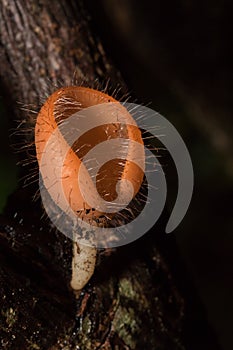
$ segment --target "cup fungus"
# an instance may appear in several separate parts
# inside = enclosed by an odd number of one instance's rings
[[[86,202],[77,180],[82,161],[86,154],[94,147],[103,141],[120,138],[131,140],[143,145],[141,133],[130,113],[117,100],[103,92],[89,88],[78,86],[70,86],[61,88],[50,95],[42,107],[37,117],[35,132],[35,141],[37,158],[40,172],[42,176],[45,187],[56,204],[60,206],[59,198],[61,197],[60,188],[62,187],[63,194],[73,212],[79,217],[95,226],[103,224],[100,218],[114,216],[114,214],[106,213],[98,209],[98,204],[95,209]],[[142,169],[126,158],[124,159],[116,158],[109,161],[100,168],[96,178],[96,183],[93,183],[99,194],[106,202],[113,203],[119,193],[116,189],[117,183],[122,180],[126,180],[130,181],[133,187],[133,197],[137,194],[142,184],[144,173]],[[123,122],[116,123],[102,124],[84,132],[70,147],[59,130],[59,126],[76,113],[90,107],[102,104],[105,105],[109,103],[118,103],[123,118]],[[92,276],[95,267],[97,250],[95,246],[85,245],[73,236],[73,251],[71,287],[75,290],[81,290]],[[131,154],[136,152],[134,147],[128,146],[127,151],[130,159],[139,157],[144,159],[144,154]],[[52,142],[52,147],[47,147],[51,135],[55,135],[56,139]],[[66,154],[63,160],[59,159],[59,155]],[[56,171],[55,162],[60,168],[60,172]],[[85,190],[91,192],[91,186],[87,187]],[[61,186],[57,187],[58,181]],[[89,182],[93,181],[90,177]]]

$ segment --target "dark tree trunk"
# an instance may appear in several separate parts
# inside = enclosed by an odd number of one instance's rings
[[[72,249],[71,242],[62,235],[51,228],[48,219],[41,217],[42,209],[39,201],[32,203],[32,195],[35,187],[26,189],[21,188],[10,197],[5,214],[0,220],[0,289],[1,301],[0,328],[1,348],[22,350],[29,349],[158,349],[170,350],[181,349],[217,349],[214,337],[209,336],[202,310],[191,288],[177,256],[173,239],[164,235],[162,221],[146,236],[133,244],[116,250],[109,255],[100,255],[96,273],[90,282],[77,300],[69,286]],[[91,30],[91,22],[80,1],[12,0],[0,0],[0,74],[2,95],[6,98],[9,115],[11,122],[16,118],[22,121],[26,118],[16,102],[39,107],[41,99],[48,86],[64,84],[69,85],[75,71],[77,77],[91,85],[97,79],[101,82],[105,82],[110,78],[113,85],[120,84],[125,90],[125,85],[118,71],[114,68],[106,55],[99,39]],[[194,327],[203,332],[203,344],[195,345]],[[32,119],[27,121],[30,127],[33,123]],[[196,315],[191,315],[194,309]]]

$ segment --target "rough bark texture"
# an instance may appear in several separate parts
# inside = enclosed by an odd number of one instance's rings
[[[195,342],[195,332],[203,332],[203,344],[198,344],[198,349],[218,349],[215,340],[205,323],[202,310],[190,286],[177,256],[173,239],[164,235],[162,222],[142,239],[129,246],[117,249],[109,255],[100,255],[95,275],[77,300],[69,287],[71,272],[71,243],[62,234],[55,232],[46,218],[41,218],[42,210],[40,202],[31,203],[33,189],[20,189],[10,198],[5,214],[0,220],[0,272],[1,284],[0,288],[1,302],[0,327],[1,349],[84,349],[152,349],[156,350],[197,349]],[[90,30],[91,26],[90,20],[80,1],[66,1],[0,0],[0,60],[0,75],[3,94],[9,102],[10,110],[15,113],[8,118],[24,120],[25,116],[19,109],[17,101],[30,105],[38,105],[50,79],[53,84],[69,84],[75,70],[79,77],[92,85],[96,78],[102,81],[110,78],[113,83],[125,86],[119,74],[106,56],[99,40]]]
[[[6,89],[10,90],[13,100],[17,99],[27,104],[31,104],[40,103],[39,98],[47,87],[48,83],[48,78],[55,86],[61,83],[69,84],[75,71],[78,77],[92,83],[96,78],[103,79],[109,77],[115,80],[119,76],[116,70],[112,66],[106,56],[99,40],[90,33],[88,15],[84,13],[82,8],[73,1],[69,2],[63,1],[56,2],[10,1],[5,0],[1,2],[1,20],[0,24],[1,36],[1,77]],[[13,80],[16,84],[11,84]]]

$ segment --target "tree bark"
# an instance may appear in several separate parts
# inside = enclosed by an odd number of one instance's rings
[[[194,327],[205,333],[203,344],[198,344],[198,349],[206,348],[217,349],[216,341],[204,320],[203,311],[190,285],[177,255],[173,239],[164,235],[162,221],[143,238],[132,244],[107,254],[100,254],[95,275],[77,300],[70,287],[72,247],[71,242],[53,228],[45,217],[41,218],[43,212],[40,201],[32,202],[32,196],[38,188],[36,184],[28,188],[20,188],[10,198],[5,213],[1,218],[0,250],[1,306],[0,323],[1,349],[31,349],[159,349],[196,349]],[[24,121],[26,117],[16,102],[20,102],[34,109],[39,108],[43,96],[51,86],[70,85],[74,71],[77,77],[92,86],[97,78],[101,84],[111,79],[111,84],[115,86],[119,84],[125,91],[125,83],[106,55],[97,35],[91,31],[92,25],[90,17],[85,11],[81,1],[67,1],[1,0],[0,5],[0,67],[1,88],[12,125],[15,118]],[[26,125],[33,126],[34,117],[27,119]],[[26,151],[21,157],[29,157]],[[190,315],[195,309],[195,316]]]

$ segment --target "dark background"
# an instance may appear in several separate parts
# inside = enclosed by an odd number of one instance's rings
[[[93,20],[93,27],[103,41],[105,49],[121,72],[129,88],[131,95],[137,98],[137,103],[150,103],[150,107],[159,112],[174,124],[188,147],[193,162],[195,177],[195,185],[192,202],[188,212],[180,226],[172,233],[176,238],[181,254],[190,276],[204,305],[209,322],[215,330],[223,350],[233,349],[233,304],[232,300],[233,290],[232,268],[233,264],[232,245],[233,241],[232,234],[233,219],[232,214],[233,188],[232,93],[233,76],[231,68],[232,62],[232,3],[225,1],[199,1],[187,0],[171,2],[165,1],[101,0],[97,2],[87,1]],[[17,184],[16,158],[10,146],[8,127],[4,111],[4,104],[0,96],[1,130],[0,140],[1,148],[0,191],[0,205],[2,210],[9,193],[13,191]],[[172,164],[165,164],[169,184],[168,209],[172,208],[177,188],[177,181]]]
[[[97,5],[89,4],[96,21],[96,26],[105,42],[105,47],[122,73],[130,89],[138,98],[138,102],[146,103],[151,102],[151,106],[171,121],[180,133],[189,149],[193,163],[195,176],[195,185],[192,202],[188,212],[182,223],[174,232],[182,256],[203,303],[210,323],[216,331],[222,349],[229,350],[233,348],[233,307],[232,298],[233,290],[232,269],[233,263],[232,246],[233,240],[232,236],[233,230],[232,204],[233,198],[232,107],[233,77],[231,69],[232,61],[232,3],[223,1],[190,1],[186,0],[173,2],[163,1],[145,1],[137,2],[130,0],[125,1],[103,0]],[[176,178],[170,175],[170,168],[166,167],[168,174],[171,195],[168,199],[168,207],[172,206],[174,198],[173,189],[177,187]]]

